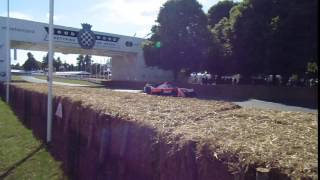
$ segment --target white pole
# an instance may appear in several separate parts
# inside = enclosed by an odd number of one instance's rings
[[[49,41],[48,66],[49,69],[48,74],[48,95],[47,114],[47,143],[51,142],[52,123],[52,82],[53,64],[53,28],[54,4],[54,0],[50,0],[49,7]]]
[[[6,47],[7,63],[6,80],[6,102],[9,103],[9,94],[10,86],[11,72],[10,51],[10,40],[9,33],[10,29],[9,24],[9,20],[10,16],[9,11],[9,0],[7,0],[7,11],[6,28]]]

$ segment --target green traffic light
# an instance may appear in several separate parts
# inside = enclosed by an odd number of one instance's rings
[[[161,46],[161,42],[159,41],[158,40],[155,44],[156,49],[157,48],[160,48]]]

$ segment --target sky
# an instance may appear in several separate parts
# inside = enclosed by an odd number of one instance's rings
[[[92,25],[92,30],[123,35],[140,37],[143,38],[150,33],[150,29],[154,24],[161,6],[167,1],[165,0],[54,0],[54,24],[78,28],[81,28],[81,23],[88,23]],[[10,0],[10,17],[48,23],[49,14],[49,0]],[[55,57],[60,57],[63,63],[64,62],[75,64],[77,55],[66,55],[59,53],[55,53]],[[17,60],[11,59],[12,64],[18,63],[23,64],[27,58],[26,54],[30,51],[18,50],[17,53]],[[206,13],[210,7],[218,2],[220,0],[197,0],[203,7],[204,12]],[[7,12],[7,7],[6,0],[0,0],[0,16],[6,16]],[[47,52],[31,51],[35,58],[40,62]],[[99,63],[105,61],[106,57],[93,56],[93,61]]]

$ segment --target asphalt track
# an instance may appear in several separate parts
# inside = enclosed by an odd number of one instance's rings
[[[234,101],[232,102],[242,107],[252,108],[269,109],[277,110],[290,111],[309,112],[314,113],[318,113],[318,110],[316,109],[306,108],[304,107],[292,106],[279,103],[277,103],[265,101],[254,99],[248,99],[250,100],[242,101]]]
[[[224,101],[229,101],[234,103],[242,107],[250,108],[267,109],[278,110],[289,111],[308,112],[314,113],[318,113],[318,110],[316,109],[307,108],[303,107],[287,105],[279,103],[272,102],[259,100],[255,99],[251,99],[247,100],[241,101],[236,101],[226,100]],[[114,89],[114,91],[122,92],[141,93],[142,93],[142,90],[130,90],[118,89]]]
[[[240,101],[230,101],[242,107],[253,108],[268,109],[277,110],[290,111],[309,112],[314,113],[318,113],[318,109],[314,109],[296,106],[286,105],[284,104],[271,102],[254,99],[248,99],[250,100]],[[47,81],[30,76],[21,76],[22,79],[29,82],[38,83],[47,83]],[[76,84],[57,82],[53,82],[54,85],[73,86],[80,86],[84,87],[89,85],[86,85]],[[141,93],[143,92],[140,90],[136,90],[114,89],[114,91],[122,92]]]

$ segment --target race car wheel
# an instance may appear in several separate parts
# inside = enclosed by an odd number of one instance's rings
[[[196,97],[196,93],[194,92],[192,92],[187,95],[190,97]]]
[[[152,93],[151,92],[151,87],[147,87],[149,86],[145,87],[144,88],[144,92],[148,94]]]
[[[172,91],[171,95],[175,97],[179,96],[178,95],[178,90],[176,89]]]

